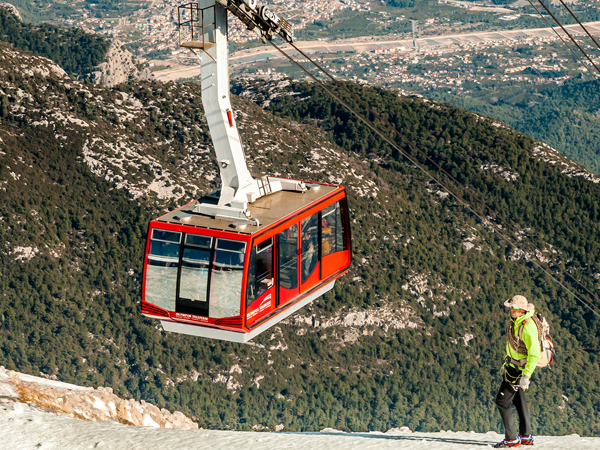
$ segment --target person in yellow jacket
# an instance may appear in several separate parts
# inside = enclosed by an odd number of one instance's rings
[[[533,439],[529,409],[525,394],[530,384],[530,379],[541,356],[541,349],[538,330],[542,328],[535,312],[535,307],[523,295],[516,295],[503,304],[510,309],[510,318],[507,335],[506,354],[505,363],[503,367],[503,380],[496,398],[496,402],[505,427],[505,439],[494,447],[503,448],[516,447],[522,445],[533,445]],[[519,418],[519,435],[514,424],[511,405],[515,405]]]

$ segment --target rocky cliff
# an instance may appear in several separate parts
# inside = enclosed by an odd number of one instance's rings
[[[395,155],[323,93],[301,83],[280,82],[260,90],[271,105],[262,109],[247,98],[232,98],[250,171],[344,184],[348,191],[355,263],[330,293],[255,340],[265,349],[165,333],[157,322],[141,317],[139,303],[147,225],[153,218],[216,187],[219,178],[197,84],[130,82],[110,88],[74,80],[50,60],[0,44],[0,281],[0,359],[8,369],[37,375],[42,372],[77,385],[112,387],[121,398],[144,399],[160,407],[180,410],[206,429],[316,431],[325,428],[359,431],[407,426],[416,431],[502,429],[494,403],[504,349],[505,317],[502,301],[515,291],[526,293],[549,320],[562,348],[558,370],[535,372],[531,388],[536,432],[554,434],[597,434],[600,427],[594,405],[600,401],[600,371],[596,354],[599,327],[549,280],[530,269],[524,256],[515,254],[443,192]],[[510,211],[524,233],[537,236],[539,244],[579,273],[599,274],[600,186],[578,169],[567,174],[558,154],[493,120],[420,98],[399,97],[392,92],[350,85],[436,159],[484,196],[497,211]],[[110,413],[110,400],[100,398]]]
[[[17,8],[13,5],[9,3],[0,3],[0,9],[3,9],[14,15],[19,21],[22,21],[22,18]]]
[[[135,56],[121,45],[118,41],[113,41],[108,50],[105,57],[105,61],[97,66],[95,71],[91,72],[90,79],[93,83],[109,86],[113,86],[127,81],[131,79],[142,80],[149,80],[152,76],[150,70],[146,68],[140,70]]]
[[[114,394],[112,388],[88,388],[24,374],[9,370],[0,366],[0,395],[4,403],[27,403],[31,406],[49,409],[59,414],[86,420],[99,421],[111,420],[130,425],[163,428],[197,429],[199,426],[179,411],[172,413],[165,409],[161,409],[145,401],[127,400],[121,398]]]

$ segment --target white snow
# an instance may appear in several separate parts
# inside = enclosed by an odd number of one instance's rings
[[[144,417],[143,427],[147,427],[160,428],[160,425],[151,418],[150,415],[146,414]]]
[[[251,448],[255,450],[275,450],[288,448],[342,450],[356,449],[367,450],[404,450],[408,449],[471,450],[491,447],[502,439],[502,435],[461,432],[421,433],[402,432],[397,429],[389,432],[343,433],[329,428],[317,433],[244,432],[228,431],[163,429],[149,427],[141,428],[110,422],[84,421],[36,410],[23,403],[0,403],[0,432],[2,436],[0,447],[21,450],[37,448],[44,449],[76,450],[83,449],[141,450],[195,450],[199,449],[228,450],[235,448]],[[536,436],[534,448],[540,450],[560,450],[573,448],[588,450],[600,448],[600,438],[569,436],[556,437]]]
[[[342,450],[356,449],[367,450],[383,450],[430,449],[449,450],[490,448],[503,437],[494,430],[484,434],[464,431],[442,431],[438,433],[427,433],[413,432],[407,427],[392,428],[386,432],[376,431],[357,433],[347,433],[330,428],[311,433],[279,433],[286,427],[282,424],[273,426],[274,433],[264,424],[254,424],[254,432],[242,432],[179,428],[171,428],[174,423],[166,423],[162,429],[151,411],[159,409],[143,401],[134,404],[130,402],[129,412],[143,412],[142,427],[122,424],[112,420],[97,419],[99,410],[106,414],[117,409],[112,400],[104,401],[102,395],[113,394],[110,388],[87,388],[0,369],[0,449],[21,450],[37,448],[42,449],[78,450],[83,449],[144,450],[189,450],[196,449],[229,450],[233,448],[251,448],[255,450],[275,450],[288,448]],[[64,398],[65,392],[79,392],[88,396],[88,411],[81,411],[80,416],[92,418],[83,420],[68,416],[56,409],[40,407],[33,402],[25,403],[20,400],[19,390],[23,388],[23,383],[27,383],[30,388],[46,393],[54,389]],[[582,437],[572,434],[558,437],[535,436],[535,448],[540,450],[569,449],[588,450],[600,448],[600,437]],[[264,377],[258,376],[252,381],[257,386]],[[185,418],[179,411],[172,415]],[[238,373],[238,368],[234,365],[231,372]],[[165,410],[159,410],[163,415],[170,414]],[[472,335],[464,335],[465,342]]]

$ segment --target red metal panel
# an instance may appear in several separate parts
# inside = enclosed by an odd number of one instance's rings
[[[157,220],[153,220],[150,224],[148,239],[151,237],[151,229],[155,228],[192,234],[208,236],[228,239],[250,243],[251,236],[249,235],[233,232],[204,228],[193,226],[176,224],[164,222],[160,222]]]
[[[345,250],[343,251],[337,252],[326,256],[322,258],[321,262],[322,266],[322,278],[325,279],[332,275],[334,273],[347,267],[350,263],[350,259],[351,255],[349,250]]]
[[[254,323],[270,313],[275,309],[275,288],[271,287],[266,291],[248,307],[246,314],[246,325],[250,326]]]
[[[282,306],[272,313],[273,315],[266,320],[270,321],[272,320],[275,322],[278,316],[296,303],[304,299],[307,295],[330,282],[335,280],[346,273],[349,267],[347,267],[337,273],[333,275],[329,278],[322,281],[316,285],[309,291],[303,293],[293,300],[286,304]],[[248,326],[249,330],[255,327],[259,324],[264,322],[262,321],[256,321],[252,326]]]
[[[319,261],[315,267],[314,271],[310,275],[308,279],[303,283],[302,283],[300,288],[301,294],[313,288],[318,285],[321,279],[320,272],[321,261]]]
[[[148,303],[142,300],[141,304],[142,314],[146,316],[153,317],[159,317],[162,319],[169,318],[169,312],[150,303]]]
[[[152,229],[151,225],[149,225],[148,230],[146,245],[144,257],[143,275],[142,282],[142,305],[144,302],[146,289],[146,272],[148,259],[148,255],[150,242],[150,238]]]

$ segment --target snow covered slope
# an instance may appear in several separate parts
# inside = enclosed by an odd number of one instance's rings
[[[503,437],[495,434],[457,433],[403,433],[399,432],[381,433],[337,433],[333,432],[311,433],[252,432],[162,429],[133,427],[113,422],[95,422],[63,417],[34,409],[22,403],[5,403],[0,405],[0,448],[15,450],[38,448],[45,449],[77,450],[81,449],[166,450],[180,450],[250,448],[257,450],[300,449],[304,450],[315,449],[341,450],[358,449],[364,450],[373,449],[441,449],[478,449],[491,447]],[[600,449],[600,438],[582,438],[575,436],[559,437],[536,437],[535,449],[546,450],[553,449]]]
[[[468,432],[413,433],[406,427],[385,432],[359,433],[342,433],[329,428],[317,433],[255,432],[220,431],[197,429],[197,425],[179,412],[171,413],[148,403],[122,400],[106,388],[93,389],[10,371],[0,368],[0,449],[20,450],[33,448],[71,450],[85,448],[163,450],[252,448],[273,450],[288,448],[315,449],[429,449],[479,448],[491,446],[502,438],[495,432],[480,434]],[[561,437],[536,437],[536,449],[563,449],[567,448],[588,449],[600,448],[600,438],[582,438],[576,435]]]

